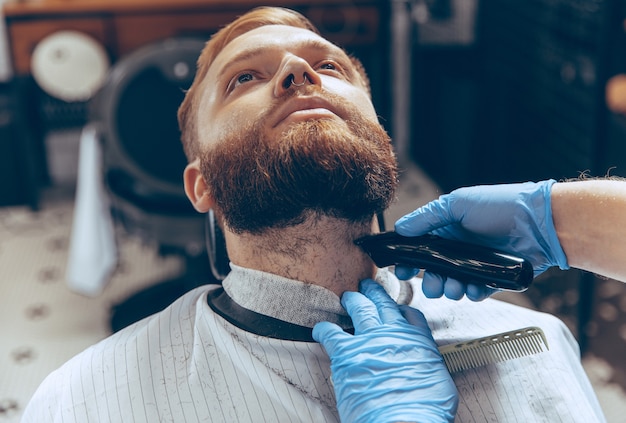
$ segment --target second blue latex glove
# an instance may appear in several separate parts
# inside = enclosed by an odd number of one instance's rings
[[[423,314],[417,310],[406,306],[398,306],[379,284],[371,280],[364,280],[360,288],[364,295],[354,292],[346,292],[342,297],[342,304],[352,318],[355,329],[355,335],[346,334],[338,325],[327,322],[318,323],[313,330],[313,338],[323,345],[331,360],[332,378],[341,422],[377,423],[392,422],[450,422],[454,420],[458,403],[458,393],[435,343]]]
[[[395,231],[404,236],[418,236],[429,232],[443,237],[486,246],[523,257],[533,265],[535,277],[554,265],[564,269],[568,269],[567,259],[559,242],[552,218],[550,194],[554,179],[535,183],[531,182],[516,184],[486,185],[457,189],[402,217],[395,224]],[[459,299],[466,294],[471,300],[482,300],[496,291],[485,286],[469,285],[426,272],[422,284],[425,295],[432,298],[444,295],[452,299]],[[403,280],[417,273],[411,269],[397,268],[395,273]]]

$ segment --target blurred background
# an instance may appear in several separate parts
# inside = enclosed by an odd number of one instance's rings
[[[202,283],[216,283],[219,272],[206,257],[206,220],[193,211],[182,192],[180,177],[185,160],[179,145],[175,112],[194,74],[195,60],[205,41],[220,27],[256,5],[281,5],[301,11],[330,39],[361,59],[372,81],[372,95],[383,124],[392,135],[403,172],[398,200],[387,214],[386,223],[454,188],[468,185],[612,175],[626,177],[626,0],[338,0],[263,2],[248,0],[0,0],[0,293],[0,421],[18,421],[22,408],[45,375],[82,349],[144,315],[157,311],[183,292]],[[526,293],[501,295],[500,299],[557,315],[564,321],[580,343],[583,361],[610,421],[620,421],[626,407],[626,284],[581,272],[556,270],[542,275]],[[79,261],[89,270],[70,278]],[[76,223],[86,221],[102,225],[102,231]],[[87,258],[75,253],[92,249]]]

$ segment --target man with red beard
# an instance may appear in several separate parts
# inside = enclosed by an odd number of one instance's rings
[[[380,269],[353,243],[356,238],[378,231],[376,216],[392,202],[397,182],[396,162],[389,138],[379,123],[370,98],[368,80],[359,62],[317,34],[315,28],[300,14],[281,8],[259,8],[239,18],[213,36],[199,58],[197,75],[179,111],[183,143],[189,162],[184,174],[185,191],[198,212],[214,211],[226,241],[231,270],[220,286],[204,286],[187,293],[165,310],[136,323],[76,356],[44,381],[26,411],[25,421],[113,421],[336,422],[453,421],[459,397],[422,313],[401,303],[417,304],[412,284],[399,282],[388,272]],[[478,421],[504,421],[520,412],[525,422],[540,414],[547,422],[564,413],[564,407],[585,421],[598,420],[598,408],[590,389],[580,366],[572,365],[572,359],[558,353],[548,361],[536,361],[547,369],[500,368],[502,376],[477,372],[460,381],[464,389],[463,413]],[[445,317],[431,310],[435,327],[454,327],[456,336],[478,324],[471,314],[506,322],[506,317],[541,323],[551,339],[558,339],[562,326],[549,319],[530,319],[532,312],[491,304],[488,317],[477,310],[483,305],[454,304],[457,314],[444,307]],[[548,375],[569,386],[565,396],[556,385],[532,384],[558,360],[562,366]],[[521,386],[530,410],[510,410],[510,400]],[[468,386],[476,386],[485,403],[475,408]],[[486,384],[495,379],[493,398],[485,399]]]
[[[165,310],[128,327],[74,357],[42,383],[25,412],[23,421],[138,421],[285,422],[382,421],[453,421],[458,395],[423,316],[415,309],[400,310],[381,287],[372,280],[378,272],[373,262],[352,241],[378,230],[375,216],[387,208],[393,198],[397,182],[396,162],[389,137],[379,123],[369,95],[369,82],[359,62],[319,35],[310,22],[299,14],[283,8],[261,8],[244,15],[214,35],[199,58],[197,76],[186,96],[179,114],[184,148],[190,162],[184,173],[185,190],[198,212],[214,210],[226,238],[232,270],[221,286],[205,286],[186,294]],[[402,361],[379,363],[377,387],[369,389],[379,401],[405,371],[399,396],[386,400],[384,406],[346,399],[339,411],[331,380],[330,360],[324,348],[313,340],[313,327],[317,322],[331,323],[362,336],[383,328],[384,342],[395,344]],[[381,307],[381,314],[370,300],[354,292],[344,298],[346,308],[368,309],[380,322],[373,327],[370,319],[352,321],[339,300],[345,291],[354,291],[364,279],[363,289]],[[397,281],[388,289],[400,292]]]

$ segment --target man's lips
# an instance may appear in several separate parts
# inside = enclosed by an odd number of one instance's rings
[[[341,113],[332,104],[320,97],[294,97],[278,107],[274,115],[276,119],[272,119],[273,123],[272,127],[275,127],[284,122],[284,121],[330,117],[341,117]]]

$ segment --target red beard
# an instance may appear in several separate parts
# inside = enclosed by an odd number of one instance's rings
[[[247,232],[260,235],[265,229],[291,226],[302,222],[311,214],[323,215],[355,222],[369,221],[376,214],[385,210],[393,199],[397,185],[397,164],[389,137],[380,125],[364,118],[356,109],[342,102],[342,108],[351,110],[347,126],[329,119],[304,121],[294,124],[277,139],[269,139],[264,135],[265,117],[217,142],[201,156],[202,173],[216,204],[216,213],[223,218],[231,230],[237,233]],[[325,93],[325,98],[335,102],[343,100]]]

